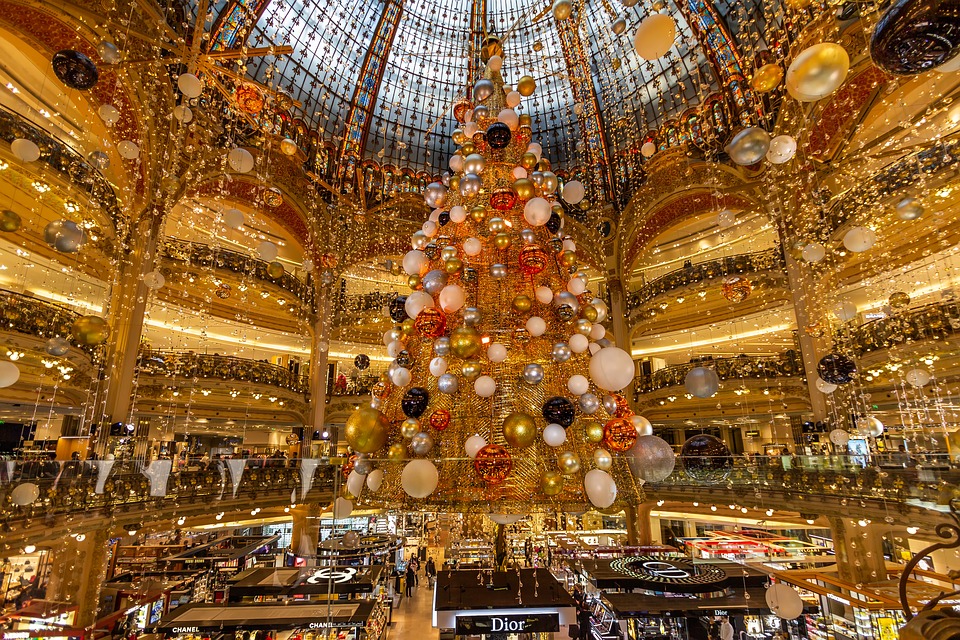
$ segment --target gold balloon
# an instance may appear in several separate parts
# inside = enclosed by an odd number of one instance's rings
[[[390,271],[392,275],[397,276],[401,274],[402,270],[402,266],[398,263],[394,263],[391,267]]]
[[[413,319],[407,318],[402,322],[401,326],[401,330],[403,334],[410,336],[414,334],[415,330],[415,323]]]
[[[553,496],[557,495],[562,491],[564,482],[563,475],[556,471],[550,470],[543,473],[541,477],[541,489],[544,494],[548,496]]]
[[[604,434],[603,425],[596,421],[589,421],[584,426],[586,442],[595,443],[602,441]]]
[[[567,250],[560,253],[558,260],[562,266],[566,267],[570,267],[574,266],[577,262],[576,253],[572,251]]]
[[[81,344],[93,346],[98,345],[105,341],[108,335],[109,330],[105,320],[97,316],[87,315],[79,318],[73,323],[71,331],[74,338]]]
[[[531,446],[536,440],[538,434],[536,424],[534,418],[528,414],[520,412],[513,412],[507,416],[503,423],[502,428],[504,437],[508,444],[517,448],[525,448]]]
[[[453,331],[450,337],[450,348],[452,353],[456,356],[463,359],[468,359],[474,357],[480,352],[482,344],[478,332],[472,328],[466,327],[459,327]]]
[[[482,222],[485,218],[487,211],[485,207],[481,205],[473,207],[470,212],[471,217],[476,223]]]
[[[458,193],[461,179],[461,177],[456,175],[450,177],[449,182],[449,191],[451,192]]]
[[[462,144],[460,151],[461,151],[462,155],[466,156],[475,153],[476,149],[475,145],[473,141],[468,141]]]
[[[519,127],[532,127],[532,117],[528,114],[521,114],[519,117]]]
[[[558,459],[558,464],[562,473],[565,475],[571,475],[577,473],[580,468],[580,461],[574,452],[566,451],[559,454]]]
[[[536,89],[536,82],[530,75],[523,75],[520,79],[517,85],[517,91],[523,96],[527,97],[533,94]]]
[[[466,362],[461,369],[461,374],[467,381],[474,381],[482,374],[482,368],[480,364],[475,362]]]
[[[537,164],[538,161],[536,155],[530,152],[525,152],[521,157],[520,161],[520,165],[525,169],[529,171],[533,169]]]
[[[590,209],[591,205],[589,201],[590,200],[584,199],[578,205],[581,210],[586,211]]]
[[[530,310],[532,306],[532,301],[530,297],[526,295],[517,295],[513,300],[512,305],[514,309],[520,312],[526,312]]]
[[[408,277],[407,284],[411,290],[416,290],[420,288],[422,283],[420,275],[412,275]]]
[[[503,250],[507,249],[511,245],[512,239],[510,235],[506,233],[498,233],[494,239],[494,244],[497,249]]]
[[[555,19],[559,21],[568,19],[572,13],[573,5],[571,0],[555,0],[552,9]]]
[[[401,425],[401,434],[404,438],[411,439],[421,430],[421,423],[415,418],[406,418]]]
[[[404,460],[406,457],[406,453],[403,445],[399,443],[395,443],[389,447],[387,456],[390,461],[397,462]]]
[[[452,134],[452,139],[455,144],[460,145],[467,141],[467,137],[464,132],[460,129],[455,129]]]
[[[460,259],[455,257],[444,261],[444,267],[445,271],[449,274],[454,274],[459,272],[462,268],[463,264]]]
[[[781,66],[775,63],[771,63],[762,66],[756,70],[750,82],[753,89],[760,93],[766,93],[772,91],[779,85],[783,78],[783,70]]]
[[[537,188],[532,181],[526,178],[516,180],[513,184],[513,188],[520,200],[528,200],[536,196],[537,192]]]
[[[587,320],[592,323],[597,321],[598,316],[598,312],[596,308],[592,305],[581,305],[580,313],[581,317]]]
[[[542,172],[546,172],[551,170],[551,163],[547,158],[541,157],[537,165],[537,169]]]
[[[357,453],[374,453],[386,444],[389,422],[380,411],[369,406],[363,406],[350,415],[346,422],[345,429],[345,435],[348,443]]]

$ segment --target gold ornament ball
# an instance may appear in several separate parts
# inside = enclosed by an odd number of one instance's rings
[[[480,223],[485,219],[487,211],[485,206],[476,206],[471,209],[470,213],[471,217],[476,223]]]
[[[587,442],[594,443],[598,443],[602,441],[604,433],[602,424],[596,421],[590,421],[585,424],[584,429]]]
[[[514,309],[520,312],[524,313],[529,311],[532,307],[532,301],[530,297],[526,295],[517,295],[513,300],[512,305]]]
[[[7,232],[15,232],[20,228],[21,220],[20,216],[11,210],[3,210],[0,214],[0,231]]]
[[[521,114],[519,117],[519,127],[532,127],[532,117],[528,114]]]
[[[759,93],[766,93],[772,91],[779,85],[783,78],[784,73],[781,66],[775,63],[771,63],[759,67],[754,73],[750,82],[753,89]]]
[[[546,172],[551,170],[551,165],[550,161],[546,158],[542,157],[539,161],[537,165],[537,169],[542,172]]]
[[[402,271],[402,267],[401,264],[395,262],[391,267],[390,271],[392,275],[396,276],[400,275]]]
[[[415,418],[406,418],[401,425],[401,434],[404,438],[409,439],[413,438],[421,429],[421,423]]]
[[[597,321],[598,316],[598,312],[596,308],[592,305],[587,304],[581,306],[580,314],[582,318],[592,323]]]
[[[891,294],[888,299],[889,305],[894,309],[900,309],[908,307],[911,301],[910,295],[902,291],[898,291]]]
[[[558,459],[558,464],[562,473],[565,475],[571,475],[577,473],[580,468],[580,460],[574,452],[566,451],[559,454]]]
[[[488,228],[491,233],[499,233],[503,231],[507,228],[504,220],[500,217],[495,217],[490,219],[488,223]]]
[[[585,336],[589,336],[592,330],[592,324],[589,320],[583,319],[578,319],[576,325],[576,331],[581,334]]]
[[[529,171],[534,169],[536,166],[538,161],[536,155],[530,152],[525,152],[521,157],[520,162],[520,166]]]
[[[389,422],[383,414],[378,410],[368,406],[364,406],[357,410],[347,419],[345,427],[345,435],[348,443],[357,453],[372,453],[377,451],[386,444],[389,426]]]
[[[415,331],[415,323],[413,319],[407,317],[401,324],[401,330],[403,334],[409,336],[414,335]]]
[[[473,141],[466,141],[461,147],[460,152],[465,156],[470,155],[476,152],[476,147]]]
[[[273,261],[268,263],[267,270],[267,274],[270,278],[277,279],[281,277],[284,273],[284,269],[283,264],[277,261]]]
[[[551,207],[552,214],[555,214],[562,219],[564,216],[564,211],[561,205],[556,204]]]
[[[452,353],[457,357],[464,359],[468,359],[477,355],[481,349],[481,340],[477,331],[468,327],[459,327],[453,331],[450,337],[450,348]]]
[[[458,145],[462,145],[466,142],[468,138],[462,130],[458,128],[454,130],[451,137],[454,143]]]
[[[612,455],[604,449],[597,449],[594,453],[594,462],[597,468],[601,470],[607,471],[611,469],[613,461]]]
[[[502,425],[502,429],[505,440],[510,445],[517,448],[526,448],[532,445],[536,440],[538,434],[536,424],[534,418],[528,414],[520,412],[513,412],[507,416]]]
[[[440,253],[442,259],[447,260],[452,259],[458,257],[458,251],[456,247],[457,246],[450,245],[444,246]]]
[[[412,275],[408,277],[407,284],[411,290],[416,290],[420,288],[422,283],[420,275]]]
[[[387,456],[390,461],[397,462],[404,460],[406,457],[406,453],[403,445],[399,443],[395,443],[389,447]]]
[[[458,193],[460,184],[461,177],[456,175],[450,177],[449,182],[449,191],[454,193]]]
[[[560,253],[558,260],[561,265],[565,267],[572,267],[577,264],[577,260],[576,253],[572,251],[567,250]]]
[[[444,261],[444,270],[449,274],[453,274],[457,273],[462,269],[463,265],[462,261],[458,258],[454,258]]]
[[[494,244],[497,249],[502,250],[508,249],[512,243],[512,239],[510,234],[501,232],[497,234],[494,238]]]
[[[578,205],[581,210],[586,211],[590,209],[591,205],[589,200],[585,199],[584,199]]]
[[[517,85],[517,90],[522,96],[527,97],[533,94],[536,89],[536,83],[532,76],[524,75],[520,79]]]
[[[513,188],[520,200],[528,200],[536,196],[537,189],[533,182],[526,178],[517,179],[513,184]]]
[[[105,341],[109,332],[107,324],[105,320],[97,316],[87,315],[77,319],[72,326],[71,332],[74,338],[81,344],[92,346],[98,345]]]
[[[461,369],[461,375],[468,381],[474,381],[481,375],[482,369],[479,363],[473,362],[466,362]]]
[[[563,488],[564,479],[562,474],[557,471],[552,470],[543,472],[541,478],[541,491],[548,496],[554,496],[559,494]]]
[[[544,175],[543,188],[543,192],[546,194],[552,194],[558,189],[559,185],[559,181],[556,175],[552,172],[548,172]]]
[[[556,0],[553,5],[552,9],[555,19],[559,21],[568,19],[572,13],[573,7],[571,0]]]

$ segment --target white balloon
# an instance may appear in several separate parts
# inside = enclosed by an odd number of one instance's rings
[[[474,122],[467,122],[463,127],[463,131],[464,135],[468,138],[472,138],[478,132],[479,128],[478,124]]]
[[[929,383],[932,378],[931,374],[927,370],[916,368],[908,371],[905,375],[906,381],[914,387],[922,387]]]
[[[449,213],[451,221],[458,224],[464,222],[467,214],[465,208],[459,205],[456,205],[451,208]]]
[[[349,473],[346,483],[346,488],[350,495],[355,497],[359,497],[365,483],[366,477],[365,475],[359,473],[354,469]]]
[[[512,177],[516,180],[524,179],[528,177],[528,173],[525,168],[521,166],[516,166],[512,171]]]
[[[455,312],[464,306],[465,298],[465,292],[459,285],[453,284],[445,286],[440,292],[438,296],[439,303],[444,312],[449,313]]]
[[[482,436],[475,434],[467,439],[464,446],[468,457],[475,458],[480,450],[488,444]]]
[[[578,396],[585,394],[589,389],[589,380],[584,376],[579,374],[575,374],[568,379],[567,384],[567,388],[573,395]]]
[[[528,200],[524,207],[524,219],[533,226],[541,226],[546,224],[550,219],[552,212],[551,207],[548,201],[541,197],[535,197]]]
[[[518,514],[502,514],[492,513],[486,515],[490,520],[498,524],[506,525],[515,524],[521,520],[526,516]]]
[[[828,394],[833,393],[838,387],[838,385],[831,383],[827,382],[818,376],[815,381],[815,385],[818,390],[823,393]]]
[[[765,593],[765,599],[769,609],[781,619],[790,620],[798,618],[803,612],[804,603],[797,591],[785,584],[781,583],[770,584]]]
[[[254,159],[251,153],[242,147],[238,147],[231,150],[228,155],[228,163],[233,170],[242,173],[246,173],[253,169],[254,165]]]
[[[165,279],[161,272],[157,271],[152,271],[144,274],[143,279],[144,285],[151,290],[157,290],[163,287],[165,283]]]
[[[174,107],[173,112],[174,117],[180,122],[185,124],[191,122],[193,118],[192,110],[187,105],[178,105]]]
[[[20,376],[20,370],[13,362],[7,361],[0,361],[0,388],[10,387],[17,382]]]
[[[37,144],[31,140],[23,138],[16,138],[11,144],[11,150],[15,157],[24,162],[32,162],[38,160],[40,156],[40,150]]]
[[[498,121],[507,125],[511,131],[516,131],[519,127],[519,115],[511,108],[504,108],[506,109],[501,109],[497,116]]]
[[[20,484],[13,489],[10,494],[11,502],[18,506],[27,506],[33,503],[38,499],[40,492],[38,485],[28,482]]]
[[[589,339],[584,335],[578,333],[571,336],[568,341],[569,347],[573,353],[582,353],[588,349],[589,343]]]
[[[589,370],[591,378],[598,387],[607,391],[619,391],[632,383],[635,373],[635,366],[631,355],[627,352],[616,347],[605,347],[592,356],[589,365]]]
[[[491,343],[487,350],[487,357],[489,361],[496,363],[504,362],[508,355],[508,351],[504,345],[497,343]]]
[[[389,357],[394,358],[404,349],[404,344],[399,340],[392,340],[387,346],[387,353]]]
[[[414,498],[424,498],[430,495],[437,487],[439,476],[436,466],[428,460],[416,459],[406,464],[401,474],[401,486],[407,494]]]
[[[841,447],[846,447],[850,439],[850,434],[846,431],[842,429],[835,429],[830,432],[829,437],[831,443]]]
[[[575,295],[579,296],[586,291],[586,283],[580,278],[571,278],[567,283],[566,287],[569,292]]]
[[[566,431],[560,424],[549,424],[544,429],[542,433],[542,438],[546,444],[552,447],[560,447],[566,440]]]
[[[104,104],[99,107],[98,112],[99,117],[102,119],[107,126],[113,126],[120,119],[120,113],[112,104]]]
[[[567,251],[576,252],[576,245],[571,238],[564,238],[562,245],[563,250]]]
[[[673,45],[676,38],[676,24],[672,17],[662,14],[651,14],[641,22],[637,30],[634,40],[634,47],[638,55],[645,60],[652,61],[665,55]]]
[[[488,68],[493,71],[500,71],[502,67],[503,61],[502,57],[498,55],[494,55],[489,58],[487,64]]]
[[[180,91],[188,98],[196,98],[200,96],[203,90],[203,82],[195,75],[188,73],[184,73],[179,76],[177,80],[177,84]]]
[[[430,372],[434,377],[438,377],[446,373],[448,366],[446,359],[438,356],[433,358],[430,363],[429,368]]]
[[[244,222],[244,215],[240,210],[233,208],[224,210],[223,215],[223,221],[226,227],[237,230],[243,226]]]
[[[506,103],[508,107],[513,108],[517,107],[521,103],[522,95],[517,91],[512,91],[506,94]]]
[[[543,153],[542,147],[539,143],[531,142],[528,146],[527,152],[532,153],[536,156],[538,161],[542,158],[542,151]]]
[[[857,309],[856,305],[849,301],[843,300],[834,305],[832,309],[833,314],[842,322],[848,322],[857,317]]]
[[[139,146],[134,142],[127,140],[122,140],[117,145],[118,154],[123,158],[129,160],[134,160],[139,158],[140,152]]]
[[[428,220],[422,224],[422,229],[423,233],[428,237],[433,237],[437,234],[438,230],[438,225],[435,221]]]
[[[449,166],[452,171],[456,173],[460,173],[463,169],[464,165],[464,156],[457,154],[455,154],[450,157]]]
[[[274,261],[278,255],[278,249],[277,245],[269,241],[263,241],[258,245],[257,250],[258,254],[261,259],[268,262]]]
[[[423,291],[415,291],[408,295],[404,308],[409,317],[415,319],[424,308],[433,308],[435,304],[433,297],[429,294]]]
[[[787,162],[794,157],[797,150],[797,142],[792,136],[783,134],[775,137],[770,141],[770,146],[766,154],[766,159],[772,163],[779,165]]]
[[[606,329],[599,322],[592,325],[589,337],[594,340],[599,340],[605,337],[606,333]]]
[[[718,226],[722,229],[728,228],[732,226],[736,223],[736,213],[728,209],[724,209],[719,213],[717,218]]]
[[[333,512],[334,519],[344,519],[350,516],[353,510],[353,502],[343,497],[339,497],[334,501]]]
[[[408,275],[419,275],[421,270],[429,261],[425,254],[421,251],[417,250],[411,250],[405,254],[402,261],[402,265],[405,273]]]
[[[859,227],[854,227],[847,231],[842,240],[845,247],[852,252],[857,253],[864,252],[873,247],[877,239],[876,232],[867,227]]]
[[[545,286],[541,286],[536,288],[535,292],[535,296],[538,302],[544,304],[548,304],[553,301],[554,293],[550,287]]]
[[[638,437],[645,436],[649,436],[653,435],[653,427],[649,420],[642,416],[634,415],[630,419],[637,433]]]
[[[802,252],[802,256],[805,261],[813,263],[818,262],[824,258],[826,253],[825,247],[821,244],[817,242],[813,242],[803,247]]]
[[[604,509],[610,507],[616,499],[617,495],[617,489],[615,481],[610,474],[605,471],[598,469],[592,469],[585,474],[584,479],[584,486],[587,496],[592,504],[599,509]]]
[[[463,247],[465,255],[473,257],[482,252],[482,241],[474,237],[470,237],[463,241]]]
[[[544,334],[547,328],[545,320],[537,316],[534,316],[528,319],[525,326],[530,335],[534,337],[538,337]]]
[[[651,141],[646,141],[641,147],[641,153],[645,158],[649,158],[656,154],[657,149],[655,143]]]
[[[378,492],[382,484],[384,477],[384,472],[380,469],[375,469],[366,476],[366,485],[369,490],[374,493]]]
[[[491,377],[487,375],[482,375],[475,380],[474,387],[475,392],[478,396],[486,398],[491,397],[496,391],[497,386],[495,380]]]
[[[412,375],[409,369],[402,367],[398,367],[392,370],[390,377],[393,384],[399,387],[404,387],[411,383]]]
[[[577,205],[585,198],[585,188],[581,181],[573,180],[565,183],[562,190],[561,196],[564,201],[572,205]]]

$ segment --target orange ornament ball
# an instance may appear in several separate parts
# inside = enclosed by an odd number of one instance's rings
[[[518,260],[521,272],[525,275],[531,276],[541,273],[546,267],[549,259],[546,251],[542,247],[532,244],[526,246],[520,251]]]
[[[630,450],[636,442],[637,436],[636,429],[630,420],[625,418],[613,417],[604,425],[603,434],[603,443],[606,448],[611,451],[621,453]]]
[[[235,100],[239,109],[245,113],[253,115],[259,114],[263,109],[265,105],[265,99],[263,94],[259,87],[251,83],[243,83],[237,89],[235,93]]]
[[[438,431],[443,431],[449,426],[451,418],[450,412],[444,409],[436,409],[431,415],[429,419],[429,423],[432,428]]]
[[[453,112],[455,119],[460,123],[464,123],[467,111],[473,108],[472,102],[466,99],[461,99],[454,105]]]
[[[625,397],[620,394],[613,394],[612,396],[616,403],[616,410],[614,415],[619,418],[625,418],[634,415]]]
[[[443,312],[439,309],[435,307],[425,308],[417,315],[415,322],[415,327],[418,333],[421,337],[431,339],[439,337],[443,334],[446,328],[446,318]]]
[[[506,448],[495,444],[489,444],[480,449],[474,461],[474,466],[478,476],[488,484],[493,485],[501,484],[507,477],[512,469],[512,459]]]

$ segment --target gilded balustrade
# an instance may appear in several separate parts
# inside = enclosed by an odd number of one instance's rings
[[[0,308],[2,308],[2,323],[0,327],[5,330],[46,340],[53,337],[63,337],[69,339],[72,345],[86,352],[92,357],[98,353],[97,347],[76,343],[71,336],[71,327],[80,314],[66,307],[24,294],[6,290],[0,290]]]
[[[894,312],[892,316],[868,322],[852,330],[851,343],[857,356],[885,349],[924,340],[943,340],[960,332],[960,303],[949,301]]]
[[[166,378],[197,379],[216,379],[234,382],[243,382],[266,385],[284,389],[297,393],[306,393],[309,388],[309,382],[306,376],[302,376],[284,367],[263,361],[212,354],[201,354],[189,352],[160,351],[143,348],[140,353],[139,370],[141,375],[156,376]]]

